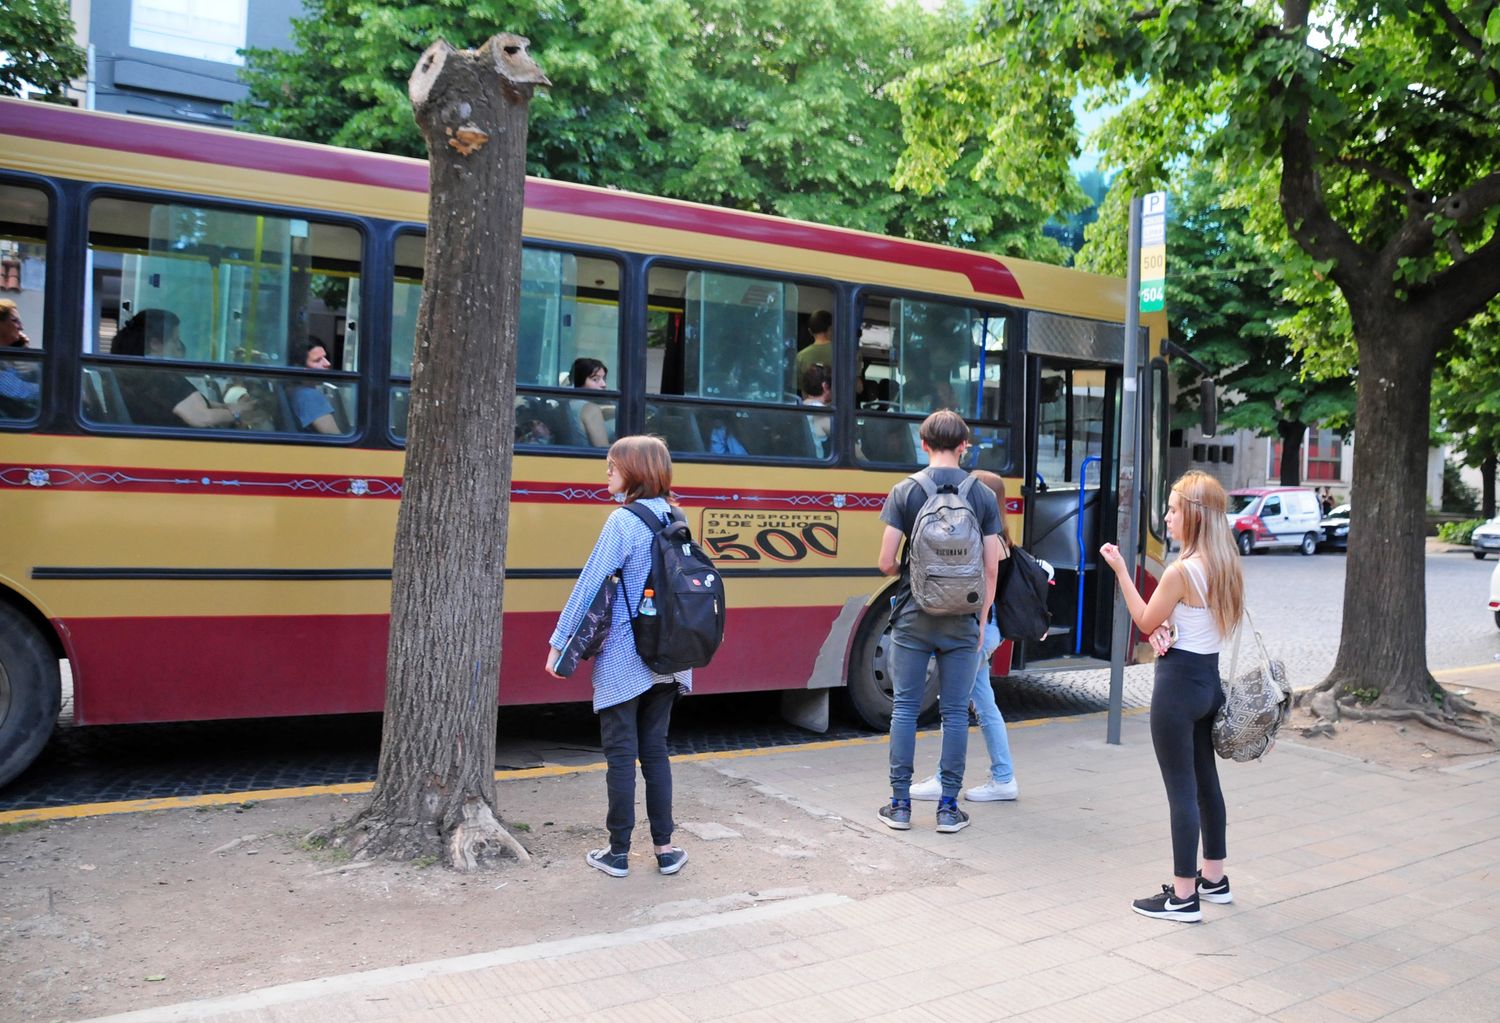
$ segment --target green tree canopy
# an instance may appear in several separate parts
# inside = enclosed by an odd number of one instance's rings
[[[66,0],[6,0],[0,20],[0,94],[19,96],[29,86],[40,91],[44,99],[61,102],[70,81],[84,75],[86,70],[86,54],[74,41],[75,30]]]
[[[529,172],[540,175],[1061,262],[1067,251],[1040,231],[1050,216],[1085,203],[1071,179],[1053,196],[1029,200],[993,181],[961,178],[920,198],[898,193],[889,184],[902,146],[899,109],[884,90],[918,59],[933,59],[964,30],[956,16],[881,0],[483,0],[465,4],[413,3],[399,7],[375,0],[309,0],[304,17],[293,22],[294,51],[247,50],[248,97],[235,111],[250,129],[269,134],[414,156],[424,155],[404,94],[411,56],[439,36],[459,45],[504,29],[526,34],[554,84],[531,104]]]
[[[1053,188],[1062,165],[1077,148],[1071,98],[1086,90],[1126,103],[1099,135],[1108,160],[1120,168],[1127,195],[1167,183],[1173,166],[1198,161],[1224,166],[1239,180],[1264,175],[1274,182],[1284,228],[1296,244],[1292,277],[1332,283],[1343,297],[1357,353],[1359,378],[1352,534],[1339,658],[1323,686],[1343,693],[1376,687],[1380,712],[1452,716],[1464,701],[1441,693],[1425,667],[1424,487],[1433,362],[1458,329],[1500,292],[1500,121],[1500,8],[1494,0],[1329,0],[1314,9],[1308,0],[1190,3],[1183,0],[980,0],[969,44],[915,71],[896,89],[910,143],[898,180],[923,189],[945,182],[965,156],[980,154],[970,173]]]

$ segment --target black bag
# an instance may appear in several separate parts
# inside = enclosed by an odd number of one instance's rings
[[[1012,545],[1009,549],[1009,556],[1001,562],[995,607],[997,624],[1003,637],[1012,641],[1044,639],[1050,627],[1052,617],[1048,608],[1049,573],[1037,560],[1021,547]]]
[[[613,573],[601,584],[577,629],[560,654],[554,670],[559,676],[568,677],[575,672],[580,661],[593,658],[600,652],[611,629],[614,605],[619,588],[619,576]]]
[[[707,665],[723,640],[726,604],[721,573],[693,539],[684,518],[675,509],[665,524],[652,511],[637,502],[625,506],[653,531],[652,566],[644,587],[654,591],[652,607],[642,608],[639,601],[631,610],[631,621],[637,653],[653,672],[664,675]]]

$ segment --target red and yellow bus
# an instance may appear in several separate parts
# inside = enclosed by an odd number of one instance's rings
[[[30,343],[0,350],[0,784],[21,771],[44,745],[59,710],[60,660],[68,664],[79,725],[375,711],[382,707],[392,539],[399,497],[413,335],[423,271],[427,170],[422,161],[0,99],[0,297],[13,301]],[[505,705],[587,699],[587,675],[560,684],[541,673],[543,646],[609,506],[601,447],[617,434],[656,432],[673,448],[678,494],[695,530],[723,567],[731,605],[725,646],[696,682],[699,692],[780,691],[801,721],[825,717],[829,691],[839,691],[872,726],[889,720],[883,637],[889,605],[874,564],[883,496],[921,461],[915,427],[935,407],[956,406],[975,428],[971,462],[1007,478],[1013,529],[1057,568],[1054,636],[999,655],[1000,665],[1108,655],[1112,596],[1089,553],[1113,532],[1125,282],[1018,260],[624,192],[529,179],[500,699]],[[1160,574],[1165,371],[1153,360],[1142,548],[1148,576]],[[832,344],[803,360],[830,375],[829,403],[803,404],[796,357],[826,319]],[[605,390],[574,387],[578,359],[607,366]],[[1147,318],[1146,358],[1159,351],[1161,322]]]

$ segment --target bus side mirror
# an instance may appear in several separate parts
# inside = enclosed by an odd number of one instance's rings
[[[1217,407],[1216,384],[1213,378],[1205,376],[1200,378],[1199,385],[1200,396],[1201,430],[1204,437],[1211,438],[1215,436],[1217,431]]]

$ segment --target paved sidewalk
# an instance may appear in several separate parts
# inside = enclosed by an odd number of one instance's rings
[[[467,957],[265,989],[238,996],[108,1017],[112,1023],[193,1020],[221,1023],[473,1023],[508,1020],[689,1021],[707,1020],[1100,1021],[1457,1021],[1500,1020],[1500,757],[1488,757],[1442,772],[1393,771],[1284,740],[1264,764],[1220,766],[1229,808],[1233,906],[1204,905],[1205,923],[1185,926],[1132,915],[1129,900],[1149,894],[1170,875],[1166,806],[1143,713],[1125,718],[1122,746],[1107,746],[1102,716],[1016,726],[1011,735],[1022,799],[1014,803],[968,805],[974,825],[955,836],[931,831],[932,804],[918,804],[913,832],[892,833],[876,822],[875,811],[885,795],[886,745],[869,742],[722,761],[719,768],[785,797],[789,812],[840,818],[873,843],[914,843],[952,861],[952,884],[853,900],[834,894],[794,893],[751,909]],[[579,858],[580,883],[639,884],[643,900],[661,889],[655,876],[614,881],[590,876]],[[918,741],[918,771],[935,763],[938,741],[931,734]],[[983,762],[983,742],[973,730],[970,765]]]

